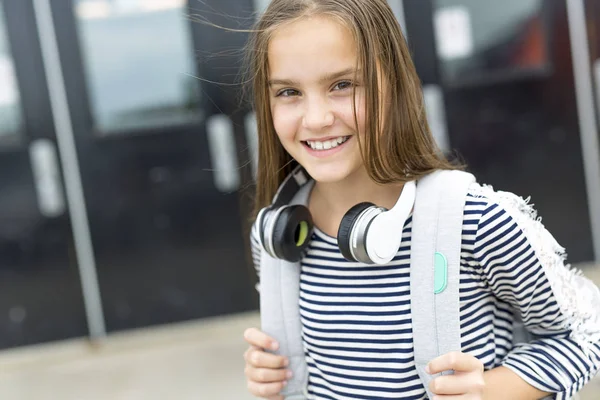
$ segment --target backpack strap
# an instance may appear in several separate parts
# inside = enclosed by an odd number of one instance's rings
[[[293,375],[281,393],[288,400],[306,400],[306,390],[308,382],[308,372],[302,340],[302,330],[299,307],[300,263],[293,263],[271,257],[266,251],[262,251],[260,265],[260,305],[261,329],[267,334],[277,340],[280,346],[275,353],[289,358],[290,364],[287,368],[291,370]],[[314,184],[312,180],[302,186],[290,203],[290,205],[295,204],[307,205],[310,192]]]
[[[475,181],[474,176],[466,172],[441,170],[432,173],[418,180],[416,199],[413,214],[410,279],[411,305],[415,366],[429,398],[434,398],[428,386],[435,377],[426,373],[425,368],[429,362],[438,357],[453,351],[461,351],[459,291],[460,254],[464,207],[469,186]],[[452,370],[441,374],[453,374]]]
[[[411,258],[411,304],[413,328],[415,363],[418,373],[430,399],[429,383],[435,376],[429,375],[423,370],[429,362],[440,355],[461,350],[460,336],[459,295],[458,289],[463,212],[468,186],[476,179],[470,174],[457,171],[437,171],[419,180],[413,218]],[[272,257],[262,250],[260,272],[260,310],[262,331],[279,341],[280,349],[273,353],[287,356],[290,360],[289,369],[294,373],[281,394],[288,400],[303,400],[307,398],[308,371],[302,341],[302,330],[299,308],[300,263],[291,263]],[[312,180],[301,188],[290,204],[307,204],[309,195],[314,183]]]

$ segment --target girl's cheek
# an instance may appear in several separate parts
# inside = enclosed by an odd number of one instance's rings
[[[295,127],[297,124],[298,116],[290,109],[288,107],[275,105],[271,109],[273,120],[274,127],[279,137],[284,138],[292,138],[295,134]]]
[[[356,103],[354,106],[352,99],[348,99],[344,105],[340,109],[338,115],[343,115],[344,122],[346,125],[359,133],[363,133],[365,126],[365,107],[363,98],[358,95],[356,99]],[[356,115],[358,126],[356,125],[354,117],[354,111],[352,110],[356,110]]]
[[[276,105],[272,105],[271,108],[271,114],[273,122],[273,125],[278,136],[280,136],[282,131],[282,120],[280,111]]]

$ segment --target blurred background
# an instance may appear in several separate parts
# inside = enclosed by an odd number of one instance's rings
[[[241,101],[244,33],[216,28],[202,21],[237,29],[250,28],[269,0],[0,0],[0,398],[9,400],[52,399],[248,399],[243,372],[243,330],[259,325],[256,277],[250,256],[248,222],[256,163],[256,128],[251,108]],[[600,35],[600,0],[388,0],[406,34],[421,79],[431,126],[443,150],[458,152],[481,182],[531,198],[545,225],[568,251],[569,262],[600,284]],[[600,384],[593,382],[583,394],[585,399],[600,399]]]

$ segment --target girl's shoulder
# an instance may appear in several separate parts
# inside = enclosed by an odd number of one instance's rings
[[[490,185],[474,183],[470,188],[467,198],[464,215],[464,224],[472,227],[473,239],[471,248],[476,259],[488,266],[497,262],[510,260],[517,262],[522,259],[523,254],[531,252],[542,266],[549,272],[560,275],[566,279],[570,273],[570,268],[563,268],[567,257],[566,249],[558,243],[552,234],[544,225],[541,217],[531,201],[531,197],[523,197],[512,192],[496,190]]]
[[[494,189],[491,185],[476,182],[470,185],[468,192],[464,212],[465,220],[476,222],[480,230],[492,225],[512,223],[516,225],[527,234],[534,234],[539,235],[545,232],[549,235],[545,227],[542,222],[542,218],[531,201],[531,196],[525,197],[512,192]]]

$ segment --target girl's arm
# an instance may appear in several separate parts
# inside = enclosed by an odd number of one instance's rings
[[[507,399],[516,400],[523,400],[542,399],[550,395],[550,393],[542,391],[530,385],[517,374],[508,368],[500,366],[484,373],[485,386],[483,400],[503,400]]]
[[[565,256],[563,249],[541,223],[532,207],[520,198],[510,193],[496,192],[489,188],[482,188],[480,195],[487,200],[477,227],[473,261],[482,268],[483,276],[496,298],[500,309],[513,308],[519,313],[527,330],[536,336],[535,340],[515,346],[500,363],[502,367],[487,372],[485,378],[489,386],[490,398],[531,399],[540,398],[549,392],[557,399],[569,399],[585,385],[600,369],[600,290],[590,281],[564,264]]]

